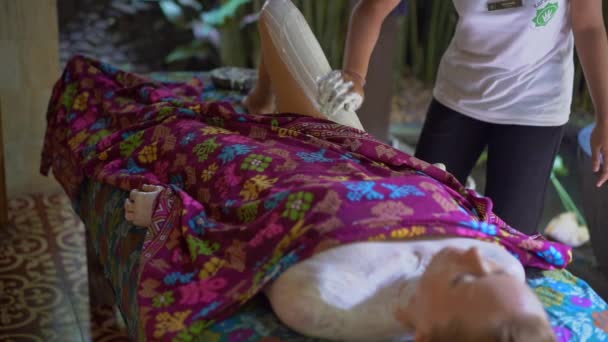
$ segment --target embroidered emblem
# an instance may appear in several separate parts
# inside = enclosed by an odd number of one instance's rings
[[[558,1],[553,3],[548,3],[545,7],[541,8],[537,8],[536,17],[532,20],[536,27],[542,27],[547,25],[553,18],[557,12],[559,8]]]

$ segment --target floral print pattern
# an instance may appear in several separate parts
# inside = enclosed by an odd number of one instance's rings
[[[302,219],[306,213],[310,210],[311,206],[314,199],[314,195],[309,192],[297,192],[289,195],[287,200],[286,209],[283,213],[283,216],[295,221]]]
[[[269,166],[272,161],[272,158],[267,156],[255,154],[250,154],[244,161],[240,168],[243,170],[248,170],[252,171],[263,172]]]

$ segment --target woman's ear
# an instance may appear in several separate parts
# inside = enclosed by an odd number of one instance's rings
[[[409,301],[405,306],[398,306],[393,313],[393,317],[405,328],[409,331],[416,331],[416,318],[419,311],[416,307],[415,302],[415,296],[412,296]]]
[[[428,334],[425,332],[421,332],[418,328],[415,333],[415,337],[414,341],[417,342],[427,342],[428,340]]]
[[[398,306],[394,312],[393,314],[394,318],[398,321],[404,326],[408,327],[412,327],[413,326],[413,322],[412,322],[410,313],[406,307]]]

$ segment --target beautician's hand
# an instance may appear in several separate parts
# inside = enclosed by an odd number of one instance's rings
[[[599,178],[596,186],[601,187],[608,179],[608,123],[602,123],[598,121],[592,132],[591,139],[592,158],[593,172],[600,172]]]
[[[358,82],[351,76],[338,70],[334,70],[317,81],[318,91],[318,101],[321,107],[321,112],[329,117],[336,115],[340,109],[355,111],[359,109],[363,101],[363,88],[361,82]]]

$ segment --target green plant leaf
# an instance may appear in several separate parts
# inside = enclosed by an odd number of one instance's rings
[[[487,163],[488,158],[488,154],[487,149],[484,149],[484,150],[481,154],[477,161],[476,165],[480,166],[481,165],[485,165],[483,164]]]
[[[559,197],[562,204],[567,211],[573,212],[577,215],[578,223],[584,226],[588,226],[585,219],[581,212],[576,205],[569,194],[557,178],[554,172],[550,174],[550,179]]]
[[[562,157],[558,155],[555,159],[553,165],[552,172],[556,174],[558,176],[566,176],[570,173],[569,172],[563,161]]]
[[[250,0],[228,0],[228,1],[216,9],[202,13],[201,18],[206,24],[214,26],[218,26],[223,24],[227,18],[232,17],[236,15],[238,9],[243,5],[252,1]]]
[[[175,23],[179,22],[183,17],[183,12],[181,7],[176,3],[172,0],[159,0],[159,5],[164,15],[170,22]]]
[[[201,58],[206,56],[212,51],[209,45],[203,42],[199,41],[193,41],[191,44],[183,46],[179,46],[176,48],[165,58],[165,62],[169,64],[184,60],[195,57]]]
[[[178,1],[181,5],[190,7],[198,11],[201,11],[203,8],[201,4],[195,0],[178,0]]]

